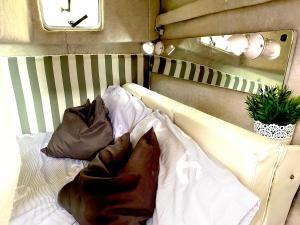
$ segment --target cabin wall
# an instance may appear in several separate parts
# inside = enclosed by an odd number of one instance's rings
[[[29,15],[28,9],[26,1],[17,0],[13,0],[9,1],[1,0],[0,3],[0,10],[1,8],[0,17],[1,24],[0,27],[0,42],[21,42],[28,43],[30,40],[30,36],[28,26],[31,26],[28,15]]]
[[[161,38],[170,40],[180,38],[214,35],[242,33],[266,31],[284,29],[293,29],[300,35],[300,16],[299,12],[300,4],[300,0],[276,0],[257,5],[230,10],[199,17],[192,19],[167,25],[165,27],[165,35]],[[197,91],[193,97],[188,97],[189,93],[177,93],[181,86],[180,82],[172,82],[172,89],[167,90],[163,88],[169,82],[164,79],[156,79],[156,82],[152,81],[151,85],[152,89],[159,92],[163,92],[168,96],[178,99],[185,99],[185,103],[193,106],[213,115],[225,115],[222,119],[229,121],[247,129],[252,130],[252,122],[249,118],[243,102],[245,98],[245,93],[219,88],[198,88],[202,95],[207,95],[213,92],[214,100],[208,101],[203,98],[197,98]],[[300,43],[297,39],[294,55],[286,81],[289,88],[293,90],[295,94],[300,94]],[[298,122],[292,143],[295,144],[300,144],[300,122]],[[240,116],[239,120],[233,120],[231,116],[225,116],[229,114]],[[185,1],[172,0],[173,4]],[[222,103],[230,101],[230,104],[224,104]],[[191,3],[187,0],[186,3]],[[187,86],[185,85],[187,91]]]
[[[0,18],[2,22],[0,26],[0,55],[10,56],[19,55],[33,56],[38,55],[79,54],[116,53],[141,53],[141,42],[156,39],[157,35],[153,30],[156,16],[160,10],[160,0],[104,0],[104,30],[99,32],[48,32],[42,29],[37,6],[37,0],[14,0],[10,1],[0,0],[1,13]],[[180,38],[208,35],[214,35],[236,33],[254,32],[283,29],[293,29],[300,32],[300,16],[298,12],[300,1],[296,0],[279,0],[267,2],[262,4],[235,9],[203,16],[197,18],[171,24],[165,26],[165,35],[161,38],[170,40]],[[221,114],[221,110],[244,116],[237,125],[247,128],[252,130],[252,125],[249,121],[245,106],[240,104],[246,94],[240,92],[228,92],[230,90],[217,89],[214,93],[215,101],[198,100],[203,110],[211,114]],[[300,61],[300,47],[298,42],[296,46],[295,53],[287,82],[288,86],[298,94],[300,93],[300,69],[298,65]],[[161,12],[168,11],[196,1],[190,0],[161,0]],[[225,106],[221,109],[217,107],[219,103],[218,99],[222,100],[223,92],[229,93],[226,101],[231,100],[234,107]],[[300,125],[298,124],[293,143],[300,143]],[[160,88],[153,83],[153,89],[159,92]],[[170,91],[169,95],[174,98],[177,94]],[[208,110],[212,108],[219,110],[215,112]],[[233,123],[228,117],[222,118]],[[192,103],[197,107],[196,101]],[[233,100],[238,98],[240,101]]]
[[[16,0],[10,1],[4,0],[0,0],[0,6],[1,10],[0,19],[2,23],[0,26],[0,55],[39,55],[52,54],[113,53],[141,53],[141,43],[149,40],[156,39],[157,35],[154,30],[155,18],[159,11],[159,0],[104,0],[104,30],[100,31],[86,32],[82,31],[70,32],[51,32],[45,31],[42,27],[39,15],[37,0]]]
[[[167,12],[177,8],[185,5],[192,2],[194,2],[197,0],[161,0],[161,11],[163,12]]]

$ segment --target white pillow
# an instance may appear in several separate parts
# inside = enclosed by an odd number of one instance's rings
[[[147,221],[147,225],[193,225],[197,224],[210,225],[230,225],[249,224],[257,211],[259,206],[259,199],[241,184],[234,175],[225,168],[209,159],[197,144],[174,124],[170,120],[167,116],[154,112],[139,123],[135,127],[131,134],[131,140],[134,147],[140,137],[153,126],[161,149],[160,166],[156,204],[156,208],[152,219]]]
[[[119,137],[126,133],[131,131],[137,123],[152,112],[152,110],[146,107],[143,102],[139,99],[133,96],[124,89],[119,86],[109,86],[106,90],[102,98],[109,112],[109,116],[113,127],[113,132],[115,140]]]

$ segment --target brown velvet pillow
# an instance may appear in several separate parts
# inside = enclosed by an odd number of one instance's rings
[[[99,96],[91,103],[87,99],[87,103],[81,106],[70,108],[65,110],[62,123],[60,125],[53,134],[51,139],[47,147],[41,150],[44,153],[49,156],[58,158],[65,157],[84,160],[93,158],[98,151],[110,144],[113,140],[113,134],[112,127],[109,120],[107,110],[100,96]]]
[[[153,216],[155,205],[159,164],[160,148],[154,131],[151,129],[141,137],[127,163],[115,176],[112,176],[113,172],[109,169],[107,165],[112,165],[114,172],[119,169],[118,167],[114,170],[115,163],[112,162],[124,163],[124,160],[119,160],[121,155],[126,155],[128,150],[120,151],[116,154],[111,154],[111,157],[104,157],[109,160],[102,160],[104,153],[101,153],[107,149],[100,152],[92,162],[76,176],[74,180],[63,187],[59,193],[58,198],[59,204],[72,214],[77,221],[82,225],[141,225],[146,224],[147,219]],[[109,151],[114,153],[114,146],[110,146]],[[116,145],[119,145],[117,141]]]
[[[114,145],[110,145],[108,146],[104,149],[99,152],[95,158],[89,165],[90,168],[94,165],[98,166],[98,162],[102,161],[107,170],[107,175],[117,175],[118,172],[124,167],[128,160],[132,152],[132,147],[130,141],[130,133],[126,133],[119,138],[118,139]]]

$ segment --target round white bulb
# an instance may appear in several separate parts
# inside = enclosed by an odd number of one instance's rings
[[[266,43],[265,48],[262,54],[262,57],[272,60],[278,58],[280,55],[281,51],[281,47],[279,43],[274,40],[268,40]]]
[[[247,50],[248,46],[249,45],[248,40],[245,36],[246,35],[240,34],[236,34],[231,36],[227,39],[228,45],[226,51],[231,52],[235,55],[239,56]]]
[[[164,51],[164,44],[160,41],[156,43],[155,48],[155,54],[157,55],[161,55]]]
[[[224,39],[224,36],[212,36],[212,39],[215,44],[215,47],[218,48],[225,50],[228,48],[228,41],[225,37]]]
[[[147,42],[142,45],[143,51],[147,54],[152,55],[154,52],[155,45],[151,42]]]
[[[263,36],[260,34],[256,33],[254,34],[250,34],[248,38],[249,42],[249,46],[247,50],[244,54],[247,58],[252,59],[254,59],[258,57],[262,54],[263,51],[265,46],[265,42]]]

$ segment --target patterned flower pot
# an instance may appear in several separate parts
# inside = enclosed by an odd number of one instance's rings
[[[254,131],[259,134],[263,136],[267,137],[285,144],[290,144],[291,142],[295,127],[295,124],[289,124],[285,126],[281,126],[274,124],[266,124],[262,123],[259,121],[255,121],[254,124]]]

